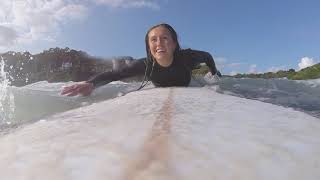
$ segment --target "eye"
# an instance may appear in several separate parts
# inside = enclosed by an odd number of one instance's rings
[[[156,42],[156,38],[151,38],[150,41],[152,42]]]

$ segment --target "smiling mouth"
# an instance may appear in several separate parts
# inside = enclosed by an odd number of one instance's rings
[[[156,53],[165,53],[167,51],[163,50],[156,50]]]

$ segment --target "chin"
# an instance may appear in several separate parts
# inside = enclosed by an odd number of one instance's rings
[[[156,60],[162,62],[166,62],[167,61],[165,57],[157,57]]]
[[[157,54],[156,59],[162,60],[170,58],[169,57],[169,55],[165,54],[161,54],[163,55],[158,55]]]

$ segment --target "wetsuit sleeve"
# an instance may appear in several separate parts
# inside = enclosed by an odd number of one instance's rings
[[[191,68],[193,69],[198,65],[201,63],[206,63],[206,64],[209,68],[212,74],[215,74],[220,73],[217,69],[213,58],[211,54],[207,52],[203,51],[194,50],[188,49],[188,53],[192,58]]]
[[[146,59],[144,58],[140,58],[142,59],[134,60],[130,63],[130,64],[116,70],[112,69],[112,70],[100,73],[87,80],[87,82],[93,83],[94,87],[102,86],[103,85],[107,84],[113,81],[121,80],[122,79],[139,75],[143,75],[145,71],[146,67]]]

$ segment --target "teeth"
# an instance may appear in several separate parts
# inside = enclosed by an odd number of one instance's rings
[[[155,52],[164,52],[164,50],[158,50]]]

